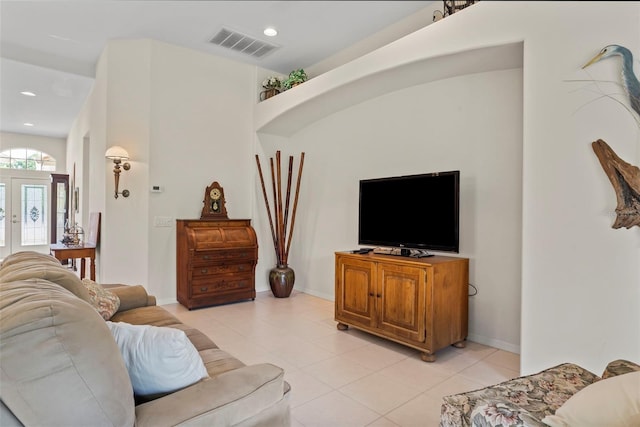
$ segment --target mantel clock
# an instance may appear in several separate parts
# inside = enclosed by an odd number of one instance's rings
[[[216,218],[228,219],[225,204],[224,190],[223,189],[218,182],[214,182],[205,189],[204,200],[204,204],[201,215],[201,219]]]

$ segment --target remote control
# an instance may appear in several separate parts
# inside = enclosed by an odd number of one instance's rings
[[[367,254],[372,251],[372,249],[364,248],[360,248],[362,249],[353,250],[352,253],[363,254]]]

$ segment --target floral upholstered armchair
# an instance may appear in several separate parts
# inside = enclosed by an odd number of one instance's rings
[[[532,375],[521,377],[478,390],[444,397],[441,412],[440,427],[498,427],[523,426],[538,427],[580,425],[575,413],[584,410],[580,406],[602,406],[587,404],[591,400],[603,403],[602,399],[614,399],[619,403],[617,408],[612,409],[616,414],[630,420],[631,424],[610,424],[608,417],[605,425],[640,425],[633,422],[640,421],[640,365],[624,360],[617,360],[609,363],[604,372],[602,378],[574,364],[565,363]],[[610,382],[611,386],[604,380],[630,373],[634,374]],[[619,398],[611,394],[611,390],[627,394]],[[575,395],[575,403],[567,401]],[[605,417],[608,415],[599,410],[600,416]],[[624,380],[627,384],[621,384],[619,380]],[[588,415],[592,421],[594,415]],[[568,418],[573,422],[565,422]]]

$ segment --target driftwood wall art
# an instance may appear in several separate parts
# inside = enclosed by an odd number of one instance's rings
[[[628,228],[635,226],[640,226],[640,168],[632,165],[621,159],[605,141],[599,139],[592,143],[592,147],[612,185],[613,185],[617,198],[616,219],[612,227],[615,229],[623,227]]]

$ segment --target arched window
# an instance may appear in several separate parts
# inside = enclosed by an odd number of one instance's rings
[[[51,156],[41,151],[27,148],[14,148],[0,152],[0,168],[11,169],[33,170],[40,171],[56,171],[56,160]]]

